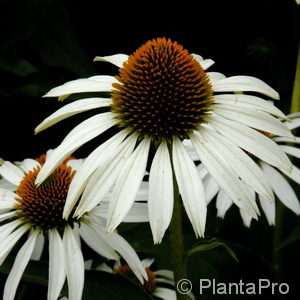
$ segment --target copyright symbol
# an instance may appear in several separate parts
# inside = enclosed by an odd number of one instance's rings
[[[192,289],[192,285],[191,281],[190,281],[187,279],[182,279],[177,282],[177,291],[182,294],[186,294],[190,293]]]

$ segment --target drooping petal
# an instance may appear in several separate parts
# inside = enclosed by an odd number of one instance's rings
[[[292,164],[284,152],[280,149],[278,145],[269,138],[258,132],[257,131],[237,122],[235,122],[215,115],[209,117],[209,123],[222,135],[238,146],[250,153],[272,165],[290,172],[292,168]]]
[[[284,145],[279,145],[280,148],[286,153],[297,158],[300,158],[300,149],[292,146]]]
[[[269,224],[270,226],[275,225],[276,207],[275,202],[271,203],[264,198],[264,196],[260,195],[259,194],[259,199],[261,207],[266,217]]]
[[[300,125],[300,118],[296,118],[298,119],[293,119],[289,121],[291,122],[287,122],[285,123],[287,127],[291,130],[298,128]]]
[[[43,234],[39,234],[36,240],[35,246],[31,256],[31,260],[40,260],[44,247],[45,242],[45,238]],[[33,231],[33,230],[34,229],[30,230]]]
[[[190,137],[192,141],[196,151],[200,159],[206,168],[220,186],[227,194],[237,206],[249,213],[253,218],[257,218],[258,211],[252,205],[249,193],[241,182],[236,174],[228,167],[227,163],[224,159],[216,149],[214,145],[209,143],[209,141],[202,136],[199,131],[198,133],[191,134]]]
[[[205,228],[207,207],[206,206],[206,200],[203,185],[199,174],[193,162],[189,156],[183,145],[180,140],[176,138],[173,141],[172,155],[176,179],[186,212],[191,222],[196,235],[200,237],[204,235]]]
[[[262,168],[266,177],[269,181],[272,187],[274,192],[283,204],[293,211],[295,214],[299,215],[300,213],[300,208],[299,199],[298,199],[296,194],[288,182],[283,176],[283,175],[274,168],[269,165],[262,162],[261,165]]]
[[[96,56],[94,59],[94,61],[102,61],[111,63],[115,65],[120,68],[122,67],[124,62],[128,60],[128,55],[124,54],[114,54],[116,55],[104,56]]]
[[[290,173],[283,170],[280,171],[283,173],[297,183],[300,184],[300,169],[298,168],[294,165],[293,164],[293,168],[291,172]]]
[[[159,299],[168,300],[172,300],[176,299],[176,294],[175,290],[164,287],[156,287],[153,293],[154,296],[161,298]]]
[[[268,96],[274,99],[279,99],[279,94],[273,89],[271,87],[261,80],[257,78],[249,76],[233,76],[214,82],[213,84],[213,88],[214,92],[230,92],[228,91],[237,92],[242,92],[246,91],[257,92]]]
[[[86,212],[91,210],[98,204],[106,198],[108,193],[111,189],[124,164],[132,153],[136,143],[137,137],[136,135],[131,135],[123,142],[117,150],[116,155],[111,161],[107,161],[107,165],[103,165],[97,169],[90,178],[81,197],[81,200],[75,212],[75,216],[80,217]]]
[[[60,294],[62,288],[65,281],[66,275],[65,264],[66,266],[65,260],[64,247],[63,242],[57,230],[53,229],[49,231],[49,272],[48,289],[48,293],[47,300],[57,300]]]
[[[133,203],[143,178],[146,166],[150,144],[150,139],[145,138],[138,146],[129,158],[128,158],[120,172],[115,184],[114,189],[112,193],[111,200],[108,212],[108,218],[107,227],[109,232],[111,232],[117,227],[128,212]]]
[[[90,225],[97,231],[108,244],[120,254],[127,263],[133,272],[143,285],[144,279],[148,281],[148,277],[146,272],[142,264],[142,263],[134,250],[127,241],[118,234],[115,232],[110,233],[112,234],[107,234],[102,226],[97,225],[96,222],[92,222],[94,223]]]
[[[217,216],[221,218],[224,218],[226,213],[231,206],[232,206],[233,202],[226,194],[223,190],[220,190],[217,196],[216,204],[217,212]]]
[[[85,224],[82,224],[80,228],[80,234],[82,238],[90,248],[100,255],[108,259],[117,260],[119,259],[119,256],[109,244],[103,239],[102,238],[94,228],[89,226]]]
[[[8,252],[6,251],[10,251],[12,248],[25,233],[30,229],[30,225],[26,224],[13,231],[12,233],[11,231],[13,227],[12,226],[8,227],[0,233],[1,240],[0,247],[0,258]],[[4,226],[6,225],[4,225],[0,227],[1,230]],[[16,224],[17,223],[14,223],[14,228]],[[11,232],[8,235],[7,232]]]
[[[214,107],[214,112],[219,115],[223,117],[234,121],[239,122],[253,128],[280,136],[293,137],[291,131],[278,119],[265,112],[254,109],[248,109],[244,107],[236,107],[238,106],[220,104]]]
[[[9,161],[5,161],[1,164],[0,169],[0,175],[11,183],[17,186],[19,185],[24,176],[24,172],[19,168],[10,162]]]
[[[63,160],[85,143],[99,135],[114,125],[116,121],[113,118],[112,113],[108,112],[106,113],[98,114],[84,121],[77,126],[67,135],[63,141],[47,158],[45,163],[40,171],[37,176],[35,184],[39,185],[44,181],[59,164],[63,162]]]
[[[64,209],[64,217],[68,217],[76,202],[80,196],[84,189],[93,172],[98,168],[105,170],[108,164],[120,150],[119,144],[123,141],[127,134],[126,131],[122,131],[109,139],[98,147],[92,152],[88,156],[77,171],[74,177],[71,182],[68,193]]]
[[[66,270],[68,286],[68,294],[69,294],[68,298],[71,300],[81,300],[84,283],[84,261],[81,250],[75,237],[72,231],[71,227],[67,226],[65,229],[63,237],[64,254],[64,258]]]
[[[98,75],[98,76],[70,81],[60,86],[54,88],[49,91],[44,97],[59,97],[76,93],[97,92],[110,92],[112,89],[112,84],[118,81],[112,76],[102,75]]]
[[[246,108],[259,109],[263,111],[267,112],[273,115],[281,118],[285,120],[289,117],[285,116],[272,102],[263,100],[259,97],[250,95],[240,94],[221,94],[219,95],[215,95],[214,98],[214,103],[223,104],[234,105],[242,108]]]
[[[201,132],[202,136],[212,145],[215,145],[215,152],[219,153],[219,156],[224,158],[224,163],[228,165],[228,167],[234,171],[236,175],[249,185],[252,189],[258,193],[265,195],[270,201],[274,201],[272,190],[269,184],[265,178],[262,171],[254,161],[242,150],[234,144],[229,141],[221,135],[212,130],[207,129],[203,128]]]
[[[39,233],[37,230],[32,233],[23,246],[22,246],[17,255],[13,266],[10,272],[4,287],[3,299],[8,300],[13,300],[15,297],[16,291],[21,278],[24,271],[30,259],[32,252],[34,248],[36,239]]]
[[[216,195],[220,189],[220,187],[213,177],[209,175],[207,175],[202,179],[205,192],[206,196],[207,204],[207,206]]]
[[[163,237],[165,232],[169,225],[171,221],[173,209],[173,203],[174,199],[173,194],[173,185],[172,168],[167,144],[164,140],[158,148],[155,155],[151,166],[149,180],[149,194],[148,205],[149,219],[154,242],[155,244],[160,243]]]
[[[107,106],[111,104],[111,99],[109,98],[85,98],[87,99],[83,99],[72,102],[62,107],[42,121],[35,129],[36,134],[57,123],[69,117],[82,112],[93,109],[102,107]]]

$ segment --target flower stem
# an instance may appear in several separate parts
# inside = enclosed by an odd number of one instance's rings
[[[187,300],[188,296],[184,294],[180,293],[177,287],[178,282],[182,279],[187,279],[187,270],[185,250],[184,244],[184,240],[182,226],[182,209],[180,196],[173,166],[172,164],[173,174],[174,203],[172,219],[169,227],[170,235],[170,243],[172,263],[174,274],[175,288],[176,292],[177,300]],[[171,154],[171,147],[169,147],[169,150]]]
[[[290,112],[292,113],[300,111],[300,46],[298,50],[298,55],[296,69],[295,77],[294,81],[294,85],[293,89],[291,105]]]

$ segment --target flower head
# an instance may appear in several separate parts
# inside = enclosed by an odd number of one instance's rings
[[[66,277],[69,289],[69,299],[81,299],[84,282],[84,261],[80,246],[80,237],[97,253],[109,259],[119,260],[119,253],[131,267],[134,273],[141,282],[147,279],[147,275],[136,253],[126,241],[115,232],[111,235],[106,234],[105,221],[102,208],[96,207],[88,215],[84,215],[80,218],[73,218],[63,219],[62,214],[70,184],[78,167],[82,162],[82,160],[69,159],[60,164],[50,176],[38,187],[34,183],[44,161],[43,159],[26,159],[17,166],[5,160],[0,167],[0,175],[4,178],[1,182],[0,195],[0,221],[6,223],[0,223],[0,235],[1,239],[0,252],[0,263],[2,263],[24,234],[29,233],[27,240],[19,251],[5,285],[3,299],[6,300],[14,298],[19,281],[30,259],[39,259],[44,246],[45,238],[49,241],[49,270],[48,299],[57,299],[60,293]]]
[[[119,131],[90,154],[75,175],[70,186],[63,217],[73,216],[79,218],[102,201],[108,191],[113,188],[108,215],[107,229],[111,232],[118,226],[132,205],[144,176],[149,157],[149,148],[154,149],[154,157],[150,164],[148,206],[150,224],[155,244],[160,242],[171,220],[173,208],[173,180],[177,182],[183,204],[197,236],[204,236],[206,217],[206,198],[201,178],[183,143],[183,138],[191,141],[199,158],[211,175],[241,209],[256,219],[258,210],[242,180],[246,180],[251,188],[272,201],[272,192],[262,173],[245,151],[252,153],[263,161],[287,171],[291,170],[291,163],[283,151],[271,140],[256,130],[266,130],[272,133],[290,137],[291,133],[287,127],[274,117],[286,118],[283,113],[268,102],[262,99],[260,95],[278,99],[278,93],[265,83],[256,78],[247,76],[235,76],[227,78],[221,73],[205,71],[214,63],[210,58],[205,60],[197,54],[191,54],[176,42],[161,37],[148,42],[129,56],[122,54],[104,57],[96,57],[96,60],[111,62],[120,68],[119,74],[115,77],[105,75],[71,81],[48,92],[45,96],[64,98],[73,93],[90,92],[110,92],[111,98],[88,98],[79,100],[66,105],[44,120],[37,128],[37,132],[46,128],[65,118],[80,112],[100,107],[107,106],[111,110],[96,115],[86,120],[73,129],[51,155],[38,175],[36,181],[39,186],[64,159],[83,144],[112,127],[117,127]],[[256,93],[250,96],[247,92]]]

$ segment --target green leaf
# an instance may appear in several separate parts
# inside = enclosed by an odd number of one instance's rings
[[[238,262],[238,259],[236,255],[231,248],[227,246],[224,242],[217,241],[216,239],[212,239],[207,241],[201,243],[201,244],[194,247],[187,252],[187,255],[188,257],[196,253],[205,251],[209,251],[218,247],[223,247],[226,252],[236,261]]]

